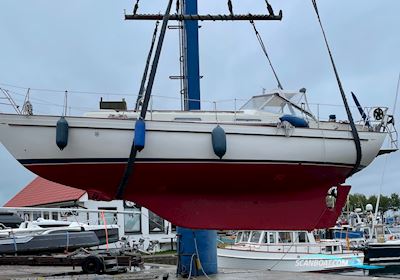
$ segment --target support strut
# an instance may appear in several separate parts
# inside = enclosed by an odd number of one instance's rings
[[[282,20],[282,11],[280,11],[278,15],[260,15],[262,14],[256,15],[249,14],[237,15],[228,15],[224,14],[214,15],[195,15],[175,14],[169,15],[169,20],[187,21],[189,20],[212,21],[242,21],[255,20],[259,21],[272,20]],[[125,14],[125,20],[163,20],[163,15],[161,14]]]

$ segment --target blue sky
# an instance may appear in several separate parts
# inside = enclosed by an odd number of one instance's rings
[[[63,90],[69,90],[70,113],[79,115],[88,110],[97,108],[100,96],[110,99],[125,98],[132,107],[138,90],[155,22],[123,21],[124,9],[132,11],[133,1],[78,0],[62,1],[39,0],[35,1],[3,0],[0,4],[0,87],[10,89],[18,104],[22,104],[25,88],[59,90],[55,91],[31,90],[31,96],[35,113],[62,114]],[[351,1],[338,0],[334,1],[319,1],[319,9],[346,93],[354,90],[363,106],[393,106],[397,81],[400,70],[400,19],[398,15],[400,4],[399,0],[367,1],[355,0]],[[315,104],[342,104],[315,14],[310,1],[302,0],[271,1],[276,10],[283,9],[284,19],[280,22],[258,22],[257,24],[284,88],[289,89],[307,88],[309,102]],[[200,32],[201,73],[204,77],[201,81],[202,99],[207,100],[246,99],[267,89],[276,88],[276,83],[258,44],[249,22],[202,22]],[[347,181],[353,186],[353,192],[377,193],[381,185],[384,194],[398,192],[400,153],[388,155],[387,163],[384,170],[385,158],[379,158],[369,167]],[[178,31],[168,30],[153,92],[154,95],[167,96],[175,99],[162,99],[155,105],[162,107],[179,107],[179,83],[167,77],[179,74],[178,53]],[[2,146],[0,152],[0,204],[6,202],[35,176],[19,165]],[[267,10],[263,0],[233,1],[235,13],[262,13]],[[200,13],[227,13],[226,0],[199,0]],[[156,0],[149,1],[141,0],[139,13],[156,13],[165,11],[166,1]],[[343,110],[336,106],[328,106],[321,113],[343,115]],[[0,107],[0,111],[10,111],[10,108]],[[385,175],[381,184],[383,169]],[[206,108],[211,103],[203,103]]]

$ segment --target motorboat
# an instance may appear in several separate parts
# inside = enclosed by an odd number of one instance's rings
[[[112,243],[119,241],[118,225],[91,225],[75,222],[49,220],[40,218],[37,221],[21,223],[20,228],[11,228],[0,230],[0,254],[25,254],[52,253],[70,251],[81,248],[87,248]]]
[[[17,228],[23,221],[23,220],[20,216],[13,212],[9,211],[0,211],[0,231],[1,229],[12,228]]]
[[[268,270],[299,272],[324,271],[330,271],[352,269],[362,267],[364,255],[361,251],[354,251],[344,250],[339,242],[334,240],[316,240],[312,232],[306,231],[239,231],[233,245],[227,245],[217,249],[219,268],[224,269]]]
[[[99,240],[94,232],[90,231],[83,231],[69,228],[71,229],[55,229],[37,232],[33,232],[22,234],[21,233],[14,235],[12,230],[8,236],[6,236],[0,231],[0,254],[28,254],[51,253],[70,251],[81,248],[87,248],[100,245]]]
[[[95,225],[74,221],[66,221],[49,219],[39,218],[36,221],[24,222],[20,225],[19,229],[36,230],[40,231],[41,229],[68,228],[81,228],[82,231],[90,231],[94,232],[99,240],[99,245],[103,245],[107,243],[113,243],[119,241],[119,226],[114,224],[106,225]]]
[[[393,118],[384,107],[371,108],[365,111],[368,117],[356,125],[361,147],[361,160],[359,166],[355,166],[357,155],[350,125],[331,116],[330,120],[320,121],[309,108],[305,89],[294,91],[278,90],[252,97],[239,111],[149,111],[146,118],[145,137],[146,148],[137,154],[134,171],[128,182],[122,198],[138,203],[177,225],[190,228],[225,229],[262,229],[271,228],[311,230],[315,228],[326,228],[332,226],[345,203],[349,187],[341,185],[352,174],[365,168],[382,152],[381,148],[387,135],[397,144],[393,124]],[[122,178],[132,144],[139,112],[119,109],[103,109],[96,112],[90,112],[82,117],[64,117],[68,124],[66,146],[61,149],[56,144],[57,124],[59,116],[0,114],[0,141],[17,160],[32,172],[51,181],[86,190],[92,198],[107,200],[114,199]],[[332,196],[335,203],[328,207],[326,203],[327,196]],[[216,128],[220,130],[217,138],[213,132]],[[291,218],[294,212],[299,214],[297,219]],[[226,149],[221,155],[221,146]]]

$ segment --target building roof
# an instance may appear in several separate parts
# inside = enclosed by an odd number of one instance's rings
[[[79,200],[86,192],[83,190],[74,188],[53,182],[40,177],[37,177],[16,195],[3,206],[8,207],[20,207],[35,206],[68,201],[72,201]]]

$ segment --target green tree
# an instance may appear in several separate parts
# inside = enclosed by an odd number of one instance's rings
[[[359,208],[364,209],[366,204],[367,199],[365,195],[363,194],[356,193],[354,194],[350,194],[349,199],[349,204],[350,210],[354,211],[355,208]]]
[[[383,195],[381,195],[379,209],[383,211],[384,212],[390,209],[391,205],[391,198],[387,196]]]
[[[391,207],[396,208],[400,208],[400,198],[399,194],[395,193],[392,193],[390,197],[391,201]]]

